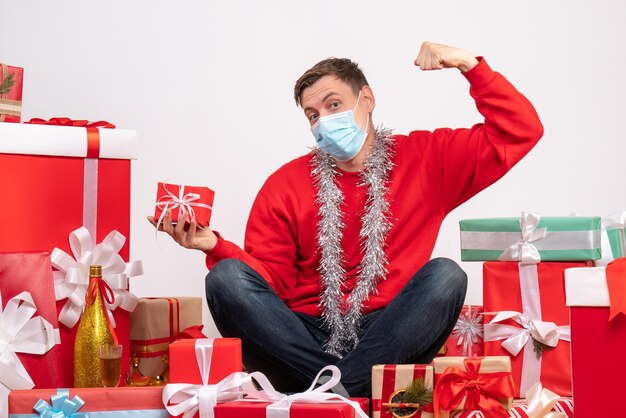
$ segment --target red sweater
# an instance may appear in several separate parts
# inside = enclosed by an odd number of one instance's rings
[[[543,134],[543,127],[531,103],[501,75],[491,70],[482,58],[477,66],[464,74],[470,84],[470,93],[485,121],[468,129],[438,129],[434,131],[414,131],[407,135],[395,135],[395,155],[388,196],[393,224],[387,239],[388,276],[377,285],[378,293],[365,300],[363,313],[385,307],[409,280],[430,258],[442,221],[449,212],[500,178],[529,152]],[[244,249],[220,237],[215,248],[207,253],[207,265],[210,270],[216,262],[226,258],[240,258],[263,276],[277,293],[293,310],[317,316],[321,315],[319,304],[322,289],[318,267],[320,256],[317,249],[318,208],[310,165],[312,154],[308,154],[286,164],[269,177],[257,195],[248,220]],[[358,267],[363,255],[359,245],[360,215],[364,207],[367,190],[359,185],[359,173],[342,172],[337,181],[344,195],[344,234],[342,243],[346,261],[345,299],[354,286]]]

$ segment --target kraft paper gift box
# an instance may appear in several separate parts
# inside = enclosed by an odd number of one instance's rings
[[[50,260],[49,254],[44,252],[30,253],[0,253],[0,417],[6,417],[9,390],[54,387],[62,382],[63,361],[60,346],[56,345],[59,341],[59,333]]]
[[[346,403],[302,403],[294,402],[290,407],[287,418],[354,418],[357,416],[353,407]],[[214,408],[215,418],[266,418],[267,414],[266,408],[270,403],[265,403],[238,401],[233,401],[219,404]],[[350,398],[351,401],[358,402],[363,411],[368,411],[369,407],[369,402],[368,398]]]
[[[513,262],[485,262],[483,266],[484,344],[485,356],[506,355],[511,357],[513,377],[516,384],[516,397],[522,397],[531,386],[540,381],[544,387],[563,396],[571,396],[571,369],[569,319],[569,311],[565,303],[564,271],[569,268],[587,266],[582,262],[549,262],[525,265]]]
[[[595,260],[601,258],[600,233],[600,217],[541,217],[537,214],[524,212],[521,218],[492,218],[460,220],[461,238],[461,260],[466,261],[521,261],[525,263],[536,263],[540,261],[572,261]]]
[[[483,306],[468,305],[464,305],[458,320],[452,332],[445,345],[445,355],[450,356],[483,356],[484,352],[483,339],[483,320],[482,316]]]
[[[485,357],[438,357],[433,360],[435,379],[434,406],[435,416],[449,417],[450,412],[456,410],[477,410],[479,405],[484,408],[484,412],[490,417],[507,417],[507,410],[511,409],[514,390],[514,385],[511,374],[511,365],[510,358],[505,356]],[[469,381],[474,383],[468,385]]]
[[[176,223],[183,212],[187,215],[186,221],[188,222],[194,219],[199,226],[209,226],[211,217],[215,192],[207,187],[202,187],[170,184],[159,181],[157,188],[157,194],[154,218],[160,223],[167,210],[171,210],[172,214],[172,222]]]
[[[22,108],[23,80],[23,75],[24,69],[0,63],[0,122],[20,122],[21,118]]]
[[[84,226],[90,235],[89,239],[82,233],[83,242],[101,243],[113,231],[118,231],[113,240],[118,247],[122,241],[119,235],[126,237],[118,253],[125,262],[129,260],[130,214],[130,186],[131,160],[137,156],[137,136],[135,131],[98,128],[99,124],[83,127],[28,124],[0,123],[0,187],[7,196],[11,196],[11,205],[0,205],[0,251],[10,252],[63,250],[71,260],[76,258],[70,247],[70,234]],[[60,325],[64,378],[57,383],[57,387],[69,387],[73,385],[73,345],[76,328]],[[113,315],[119,340],[124,347],[122,371],[125,376],[129,366],[129,314],[125,309],[116,308]],[[67,304],[67,300],[58,300],[57,309],[60,313]],[[16,222],[16,214],[20,214],[21,221]]]
[[[9,399],[9,418],[61,417],[71,417],[110,418],[124,417],[133,418],[170,418],[169,414],[164,408],[162,402],[162,387],[120,387],[112,388],[51,389],[23,390],[11,392]]]
[[[164,364],[161,357],[169,353],[169,344],[175,341],[181,332],[189,327],[202,324],[202,298],[198,297],[156,297],[152,298],[140,298],[136,307],[130,317],[130,331],[131,357],[137,357],[139,361],[139,371],[145,376],[153,377],[165,373]]]
[[[574,398],[576,403],[576,418],[610,417],[623,415],[614,402],[624,396],[624,377],[626,373],[626,363],[623,358],[626,345],[626,289],[626,258],[620,258],[605,267],[583,268],[573,268],[565,271],[565,277],[567,296],[567,304],[570,308],[572,341],[572,365]]]
[[[395,417],[390,406],[385,404],[396,404],[402,402],[402,394],[415,380],[419,379],[423,384],[424,388],[428,390],[432,396],[434,378],[432,366],[428,365],[410,364],[393,364],[391,365],[375,365],[372,369],[372,418],[390,418]],[[416,418],[429,418],[433,417],[433,407],[431,402],[418,408],[406,408],[400,416],[407,415],[414,411],[412,416]]]

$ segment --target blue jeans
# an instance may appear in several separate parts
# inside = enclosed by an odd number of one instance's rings
[[[361,323],[360,340],[356,347],[339,359],[325,352],[323,346],[328,337],[320,318],[292,311],[259,274],[246,264],[236,259],[226,259],[216,264],[206,277],[206,294],[209,308],[218,329],[223,337],[236,337],[242,339],[243,361],[248,371],[262,371],[278,390],[284,392],[299,392],[307,389],[321,368],[332,363],[341,370],[343,386],[352,397],[371,397],[371,367],[376,364],[430,363],[453,329],[464,302],[467,286],[467,276],[454,261],[439,257],[425,264],[409,281],[398,295],[384,308],[364,315]]]

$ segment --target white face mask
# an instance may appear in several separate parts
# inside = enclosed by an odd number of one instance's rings
[[[336,160],[344,162],[352,159],[359,153],[363,146],[367,137],[367,128],[369,124],[369,112],[367,116],[366,127],[366,131],[361,130],[356,123],[354,116],[354,110],[358,105],[361,96],[360,92],[354,109],[339,113],[320,117],[317,122],[310,128],[319,146],[334,157]]]

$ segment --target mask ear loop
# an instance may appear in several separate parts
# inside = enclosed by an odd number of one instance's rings
[[[366,137],[368,133],[369,123],[369,118],[370,114],[368,111],[367,116],[365,131],[364,130]],[[358,96],[357,101],[354,108],[353,107],[353,112],[355,111],[357,107],[360,100],[361,94],[362,91],[359,91],[359,95]]]

